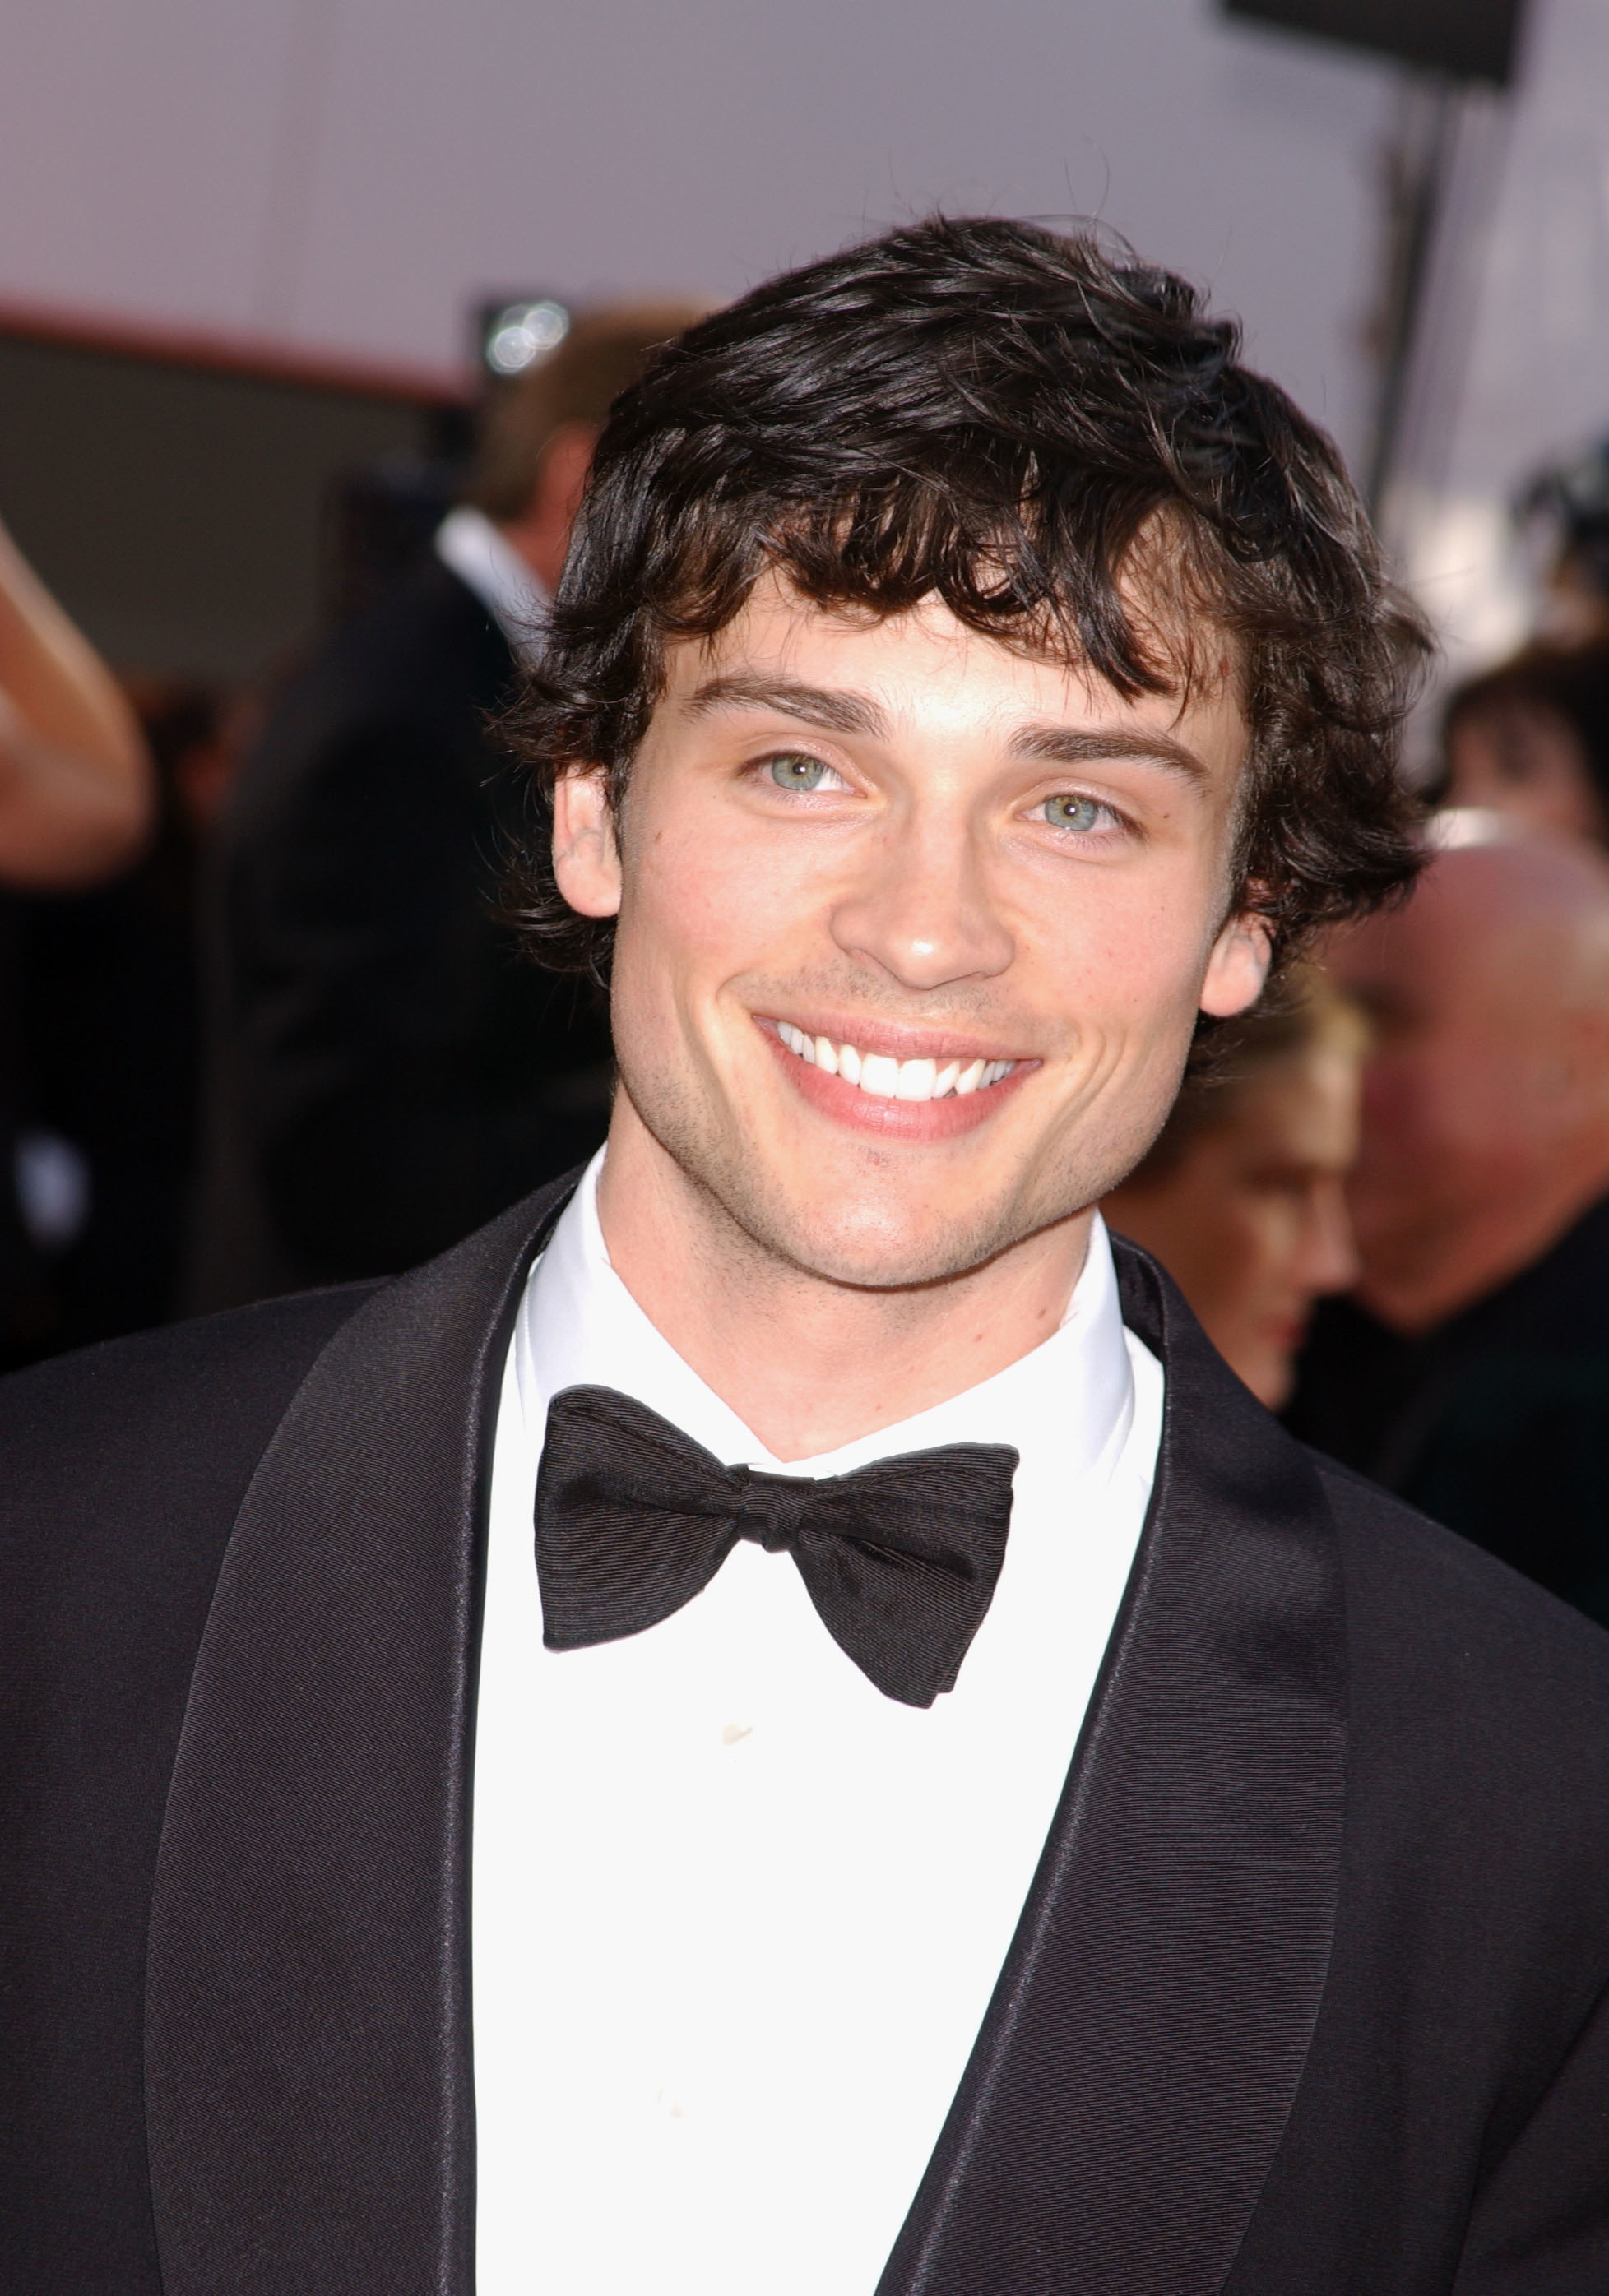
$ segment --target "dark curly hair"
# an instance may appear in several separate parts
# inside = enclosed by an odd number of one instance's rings
[[[1091,667],[1121,693],[1187,691],[1202,633],[1230,640],[1250,733],[1233,900],[1269,921],[1277,967],[1320,925],[1374,906],[1412,880],[1414,805],[1395,771],[1397,731],[1428,643],[1421,619],[1385,578],[1377,545],[1335,448],[1277,387],[1236,365],[1237,325],[1206,315],[1187,283],[1096,242],[1016,221],[935,217],[775,279],[685,333],[615,405],[600,442],[544,651],[508,723],[539,800],[514,873],[511,911],[543,963],[605,975],[613,926],[571,912],[554,883],[549,831],[553,783],[568,769],[604,770],[617,816],[661,682],[667,642],[713,636],[736,616],[768,569],[821,606],[897,613],[935,594],[965,624],[1009,644]]]

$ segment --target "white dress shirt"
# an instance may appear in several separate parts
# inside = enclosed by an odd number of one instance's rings
[[[517,656],[531,653],[538,643],[550,600],[529,567],[493,521],[474,507],[462,504],[449,512],[439,527],[432,542],[435,554],[477,596],[499,626]]]
[[[1064,1322],[1038,1349],[965,1394],[821,1458],[779,1463],[680,1357],[636,1305],[609,1263],[595,1206],[599,1156],[530,1275],[508,1357],[495,1438],[474,1794],[472,1945],[478,2148],[478,2296],[870,2296],[920,2180],[973,2043],[1033,1875],[1129,1573],[1153,1480],[1163,1400],[1161,1365],[1121,1324],[1109,1243],[1099,1218]],[[532,1506],[548,1399],[576,1383],[609,1384],[653,1408],[726,1462],[792,1474],[835,1474],[898,1452],[959,1441],[1012,1444],[1020,1453],[1006,1555],[994,1600],[949,1693],[922,1710],[879,1693],[827,1634],[790,1557],[741,1541],[708,1587],[677,1614],[640,1636],[574,1652],[542,1648]]]

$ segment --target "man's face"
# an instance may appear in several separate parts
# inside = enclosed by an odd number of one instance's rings
[[[1180,708],[1168,694],[1127,701],[1104,685],[970,632],[937,603],[883,621],[829,614],[772,584],[711,644],[679,644],[635,767],[617,845],[595,778],[562,785],[555,843],[561,890],[587,914],[618,914],[612,1020],[624,1098],[613,1137],[636,1128],[750,1239],[784,1262],[839,1283],[882,1288],[925,1283],[973,1267],[1096,1201],[1143,1153],[1171,1104],[1198,1007],[1226,1015],[1253,1001],[1263,974],[1260,931],[1224,917],[1244,726],[1227,675]]]

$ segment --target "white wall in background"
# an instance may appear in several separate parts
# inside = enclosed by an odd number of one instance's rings
[[[485,291],[544,286],[572,297],[685,286],[716,296],[933,203],[1036,214],[1096,213],[1245,317],[1251,355],[1358,452],[1367,427],[1369,375],[1360,340],[1379,251],[1374,160],[1394,112],[1391,68],[1222,22],[1210,0],[15,0],[0,15],[0,295],[151,321],[261,333],[310,350],[438,364],[459,357],[467,300]],[[1520,93],[1471,123],[1458,213],[1422,382],[1399,532],[1427,600],[1450,632],[1455,664],[1507,643],[1524,605],[1506,556],[1507,495],[1539,458],[1609,427],[1609,0],[1533,0]]]
[[[1536,603],[1508,517],[1513,494],[1539,464],[1609,433],[1609,0],[1532,0],[1519,86],[1507,104],[1477,106],[1464,140],[1408,446],[1406,483],[1391,523],[1409,574],[1441,626],[1447,652],[1444,682],[1508,649],[1524,632]]]
[[[685,286],[725,297],[777,267],[935,204],[1037,214],[1098,213],[1151,256],[1193,274],[1247,322],[1251,355],[1356,449],[1367,422],[1367,376],[1358,337],[1372,290],[1378,234],[1371,169],[1390,101],[1386,68],[1222,23],[1207,0],[14,0],[0,20],[0,293],[156,321],[267,332],[304,348],[427,362],[457,357],[466,299],[482,290],[542,285],[572,296]]]

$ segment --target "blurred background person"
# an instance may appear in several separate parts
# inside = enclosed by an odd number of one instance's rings
[[[1215,1347],[1258,1398],[1276,1410],[1289,1399],[1295,1357],[1317,1300],[1348,1288],[1358,1273],[1342,1188],[1358,1144],[1359,1072],[1366,1033],[1359,1015],[1315,970],[1303,976],[1299,994],[1285,1010],[1227,1025],[1214,1039],[1209,1068],[1187,1081],[1167,1125],[1145,1160],[1102,1207],[1110,1225],[1156,1255],[1175,1277]]]
[[[53,1351],[150,1327],[176,1312],[194,1163],[201,1034],[195,919],[197,885],[209,839],[241,750],[254,731],[251,697],[194,681],[134,681],[128,692],[156,770],[155,826],[135,864],[95,890],[29,898],[19,913],[20,1015],[33,1121],[54,1144],[55,1160],[74,1159],[80,1173],[72,1218],[61,1220],[45,1258],[34,1351]]]
[[[693,305],[667,303],[595,310],[491,406],[465,501],[442,522],[431,556],[382,594],[317,653],[279,699],[225,812],[208,943],[209,1026],[203,1159],[190,1305],[213,1308],[316,1283],[395,1272],[434,1254],[597,1146],[606,1125],[611,1056],[603,999],[587,984],[546,975],[521,956],[495,914],[497,861],[520,800],[489,731],[556,585],[593,447],[609,406],[661,346],[699,315]]]
[[[1609,638],[1574,647],[1536,645],[1455,690],[1446,706],[1443,720],[1444,772],[1431,796],[1447,806],[1495,809],[1534,828],[1584,836],[1609,847]]]
[[[1328,953],[1336,978],[1370,1017],[1360,1153],[1348,1191],[1362,1275],[1352,1297],[1321,1308],[1301,1362],[1289,1423],[1301,1437],[1403,1496],[1601,1620],[1609,1623],[1609,861],[1588,844],[1524,830],[1492,815],[1447,813],[1433,825],[1438,853],[1403,908],[1337,937]]]
[[[1514,508],[1540,575],[1536,625],[1547,644],[1567,648],[1609,639],[1609,439],[1566,460],[1549,463],[1528,480],[1516,499]]]
[[[151,765],[133,713],[108,670],[0,529],[0,1367],[10,1367],[36,1353],[49,1320],[44,1259],[59,1220],[72,1214],[78,1181],[71,1163],[38,1120],[24,1010],[28,896],[94,883],[128,862],[148,833],[152,800]]]

